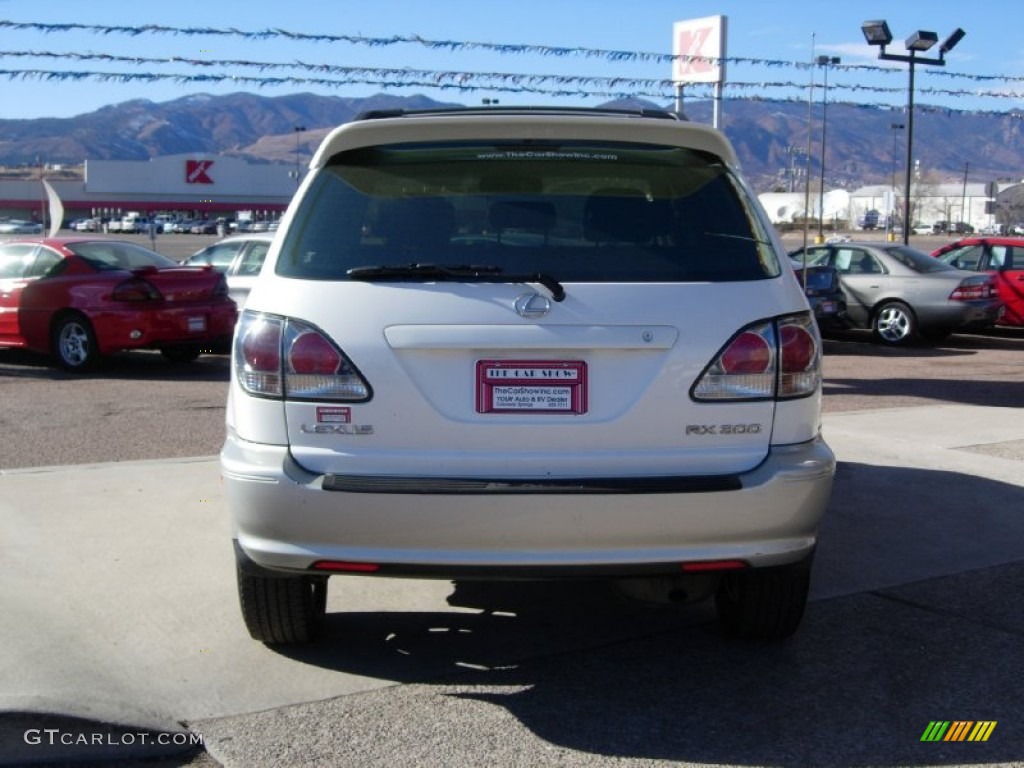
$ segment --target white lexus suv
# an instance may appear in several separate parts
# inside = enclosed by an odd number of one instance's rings
[[[237,326],[221,466],[233,529],[242,615],[253,638],[272,644],[309,642],[322,627],[330,574],[357,574],[449,579],[607,577],[696,599],[714,597],[720,624],[731,635],[777,641],[796,631],[804,611],[819,522],[829,501],[836,460],[820,435],[821,343],[814,319],[777,235],[737,170],[735,154],[721,133],[662,112],[503,108],[369,113],[334,130],[324,141],[278,232]]]

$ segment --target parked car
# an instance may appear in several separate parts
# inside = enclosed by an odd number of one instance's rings
[[[273,238],[272,233],[249,233],[228,237],[202,249],[184,261],[183,264],[199,266],[209,265],[226,277],[229,294],[239,307],[243,306],[255,280],[259,274]]]
[[[36,222],[13,219],[8,219],[4,220],[0,220],[0,234],[40,234],[42,231],[42,223]]]
[[[218,222],[215,220],[202,220],[193,222],[189,229],[190,234],[217,234],[218,230]]]
[[[801,261],[793,261],[794,271],[807,297],[820,328],[825,329],[844,328],[848,326],[846,297],[842,290],[838,273],[835,268],[827,265],[804,266]]]
[[[1005,305],[1005,313],[998,323],[1011,326],[1024,326],[1024,238],[1004,237],[969,237],[947,245],[936,250],[931,254],[944,263],[962,270],[988,273],[994,279],[999,297]]]
[[[932,230],[932,234],[972,234],[974,230],[973,226],[965,222],[953,222],[942,220],[934,224]]]
[[[333,574],[533,579],[587,577],[620,578],[635,593],[694,600],[713,596],[723,629],[743,637],[776,641],[796,631],[803,613],[818,527],[829,500],[835,460],[820,434],[821,346],[819,331],[768,217],[738,175],[736,154],[722,133],[665,112],[573,109],[471,109],[367,114],[329,133],[268,254],[236,329],[221,471],[233,529],[241,611],[251,636],[267,643],[299,643],[315,638],[324,618],[328,577]]]
[[[21,347],[52,354],[60,366],[73,372],[92,370],[104,355],[127,349],[158,349],[171,361],[190,361],[205,350],[228,349],[237,311],[228,295],[224,276],[210,269],[182,266],[160,254],[127,241],[83,237],[21,238],[0,244],[0,347]]]
[[[1003,311],[992,277],[963,271],[942,263],[925,253],[901,244],[881,242],[856,242],[840,244],[808,246],[807,261],[809,265],[823,264],[836,268],[847,303],[848,318],[853,327],[871,329],[878,340],[889,345],[908,344],[921,337],[937,341],[950,333],[989,328],[996,323]],[[803,248],[790,255],[797,261],[803,257]]]

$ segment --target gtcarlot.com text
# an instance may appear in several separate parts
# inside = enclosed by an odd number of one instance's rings
[[[67,746],[125,746],[148,745],[171,746],[198,746],[203,744],[202,734],[188,732],[168,733],[133,732],[118,733],[102,732],[89,733],[68,731],[52,728],[45,729],[27,729],[23,736],[25,743],[30,745]]]

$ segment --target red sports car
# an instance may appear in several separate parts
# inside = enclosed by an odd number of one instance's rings
[[[80,372],[94,368],[102,356],[122,350],[142,348],[159,349],[168,360],[179,362],[194,360],[202,351],[229,349],[238,308],[228,296],[224,276],[208,267],[185,267],[158,253],[126,241],[82,236],[49,238],[20,238],[0,243],[0,348],[18,347],[52,353],[61,367]]]
[[[1010,326],[1024,326],[1024,238],[996,236],[974,236],[959,240],[936,250],[932,255],[949,264],[961,269],[993,274],[999,297],[1005,305],[1005,312],[998,324]]]

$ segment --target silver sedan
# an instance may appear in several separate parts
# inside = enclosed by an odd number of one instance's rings
[[[250,291],[261,269],[273,237],[273,233],[246,233],[227,237],[195,253],[182,263],[189,265],[209,265],[226,276],[230,296],[240,308],[244,305]]]
[[[807,265],[826,265],[836,267],[847,301],[848,319],[852,327],[871,329],[878,340],[891,345],[908,344],[921,337],[931,340],[941,339],[950,333],[988,328],[995,324],[1004,310],[991,277],[953,268],[922,252],[901,244],[881,242],[846,242],[807,247]],[[791,254],[792,259],[802,263],[805,253],[801,249]]]

